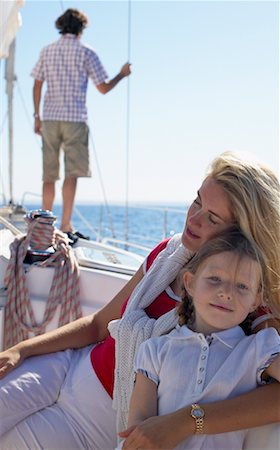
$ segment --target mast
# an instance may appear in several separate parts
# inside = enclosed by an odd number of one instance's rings
[[[127,91],[126,114],[126,180],[125,191],[126,195],[125,202],[125,241],[127,242],[129,241],[128,232],[129,227],[128,218],[129,194],[129,164],[130,130],[130,77],[127,77]],[[127,61],[130,62],[131,44],[131,0],[128,0],[128,21],[127,44]]]
[[[9,55],[6,61],[5,68],[6,90],[8,101],[8,126],[9,148],[9,195],[10,199],[9,202],[12,206],[14,204],[13,197],[13,93],[14,83],[16,80],[14,69],[15,55],[15,38],[10,45],[9,50]]]

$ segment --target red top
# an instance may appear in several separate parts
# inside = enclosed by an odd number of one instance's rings
[[[112,398],[113,394],[114,375],[115,361],[115,340],[109,335],[105,340],[94,347],[91,352],[91,362],[97,376],[107,392]],[[177,302],[176,300],[170,297],[166,291],[164,291],[152,302],[150,306],[145,309],[148,316],[153,318],[157,318],[169,311],[176,306]],[[156,246],[147,257],[147,265],[146,270],[148,270],[157,256],[166,246],[169,239],[166,239]],[[266,313],[262,308],[259,308],[257,312],[257,316],[260,316]],[[128,302],[128,298],[122,309],[122,316]]]
[[[112,398],[113,392],[115,360],[115,340],[109,335],[103,342],[94,347],[91,353],[91,360],[93,368],[96,372],[97,376],[107,392]],[[145,309],[148,316],[153,318],[157,318],[174,308],[178,302],[174,299],[173,299],[164,291],[154,300],[150,306]],[[169,239],[166,239],[156,246],[147,257],[147,270],[149,269],[157,256],[166,246]],[[122,315],[125,309],[128,299],[126,300],[122,311]]]

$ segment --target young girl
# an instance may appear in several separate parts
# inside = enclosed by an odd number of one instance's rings
[[[180,273],[185,292],[182,302],[178,309],[179,325],[169,334],[147,340],[141,344],[135,360],[136,383],[131,399],[128,423],[129,427],[139,424],[149,417],[171,413],[187,404],[192,404],[191,414],[197,435],[185,440],[175,448],[194,449],[242,449],[246,430],[236,432],[213,435],[204,435],[204,416],[203,403],[211,402],[238,395],[253,389],[258,385],[264,384],[269,376],[280,382],[280,338],[275,329],[269,328],[259,331],[256,335],[246,336],[241,327],[246,331],[246,324],[253,312],[262,302],[267,280],[267,269],[261,254],[255,245],[246,238],[244,234],[236,229],[231,229],[205,243]]]

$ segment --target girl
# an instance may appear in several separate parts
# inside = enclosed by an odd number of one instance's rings
[[[204,416],[203,403],[236,396],[264,383],[268,376],[280,381],[280,338],[274,328],[267,328],[254,335],[246,336],[239,325],[246,329],[246,321],[263,301],[264,288],[267,281],[267,268],[261,255],[256,246],[237,230],[229,230],[205,243],[182,271],[181,278],[186,292],[178,309],[179,324],[170,334],[150,339],[142,343],[135,359],[136,382],[131,399],[128,425],[133,426],[152,416],[167,414],[187,404],[192,404],[191,415],[197,435],[202,434],[204,430]],[[184,441],[175,448],[194,449],[236,450],[242,449],[246,430],[237,432],[214,435],[195,436]]]
[[[262,320],[272,320],[271,311],[280,318],[279,307],[280,303],[279,284],[280,264],[279,213],[279,184],[277,178],[269,168],[244,159],[227,152],[214,161],[198,192],[197,197],[189,208],[183,233],[175,243],[165,240],[152,251],[145,262],[122,290],[102,309],[93,315],[82,318],[52,332],[22,342],[0,354],[0,423],[1,445],[5,448],[11,447],[24,449],[37,448],[91,448],[103,450],[116,447],[116,413],[112,408],[115,356],[115,341],[109,335],[107,323],[122,316],[128,300],[133,295],[135,303],[142,304],[142,294],[149,292],[148,307],[144,309],[148,316],[157,319],[174,308],[180,299],[180,293],[176,280],[178,273],[192,252],[196,252],[204,242],[235,223],[258,244],[269,268],[266,297],[270,309],[265,311]],[[205,404],[206,418],[204,432],[211,434],[261,426],[280,420],[276,397],[280,393],[277,385],[271,385],[230,400]],[[149,419],[133,430],[125,430],[121,437],[127,437],[124,447],[130,447],[132,439],[136,448],[173,448],[193,433],[193,420],[189,415],[190,405],[186,405],[175,413]],[[178,258],[177,245],[179,244],[182,258]],[[120,358],[116,355],[117,368],[120,364]],[[125,354],[127,340],[122,346]]]

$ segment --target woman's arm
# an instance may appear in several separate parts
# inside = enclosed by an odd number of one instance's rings
[[[271,318],[266,320],[265,320],[257,325],[253,330],[253,333],[256,333],[262,329],[270,327],[275,328],[278,332],[280,335],[280,320],[278,319]]]
[[[0,353],[0,378],[2,378],[9,372],[20,364],[27,357],[60,351],[69,348],[80,348],[103,340],[109,335],[107,327],[109,322],[120,317],[123,305],[134,289],[143,277],[143,267],[141,266],[132,278],[126,284],[121,290],[110,302],[97,312],[91,315],[81,318],[50,332],[37,336],[19,343],[7,350]]]
[[[261,426],[272,423],[280,422],[280,383],[274,383],[272,384],[260,387],[250,392],[237,397],[216,402],[202,405],[205,412],[204,434],[216,434]],[[194,420],[190,415],[190,406],[167,415],[155,417],[146,420],[134,428],[119,434],[122,438],[127,437],[122,448],[131,450],[139,448],[160,449],[173,448],[184,440],[191,436],[195,433],[195,425]]]

